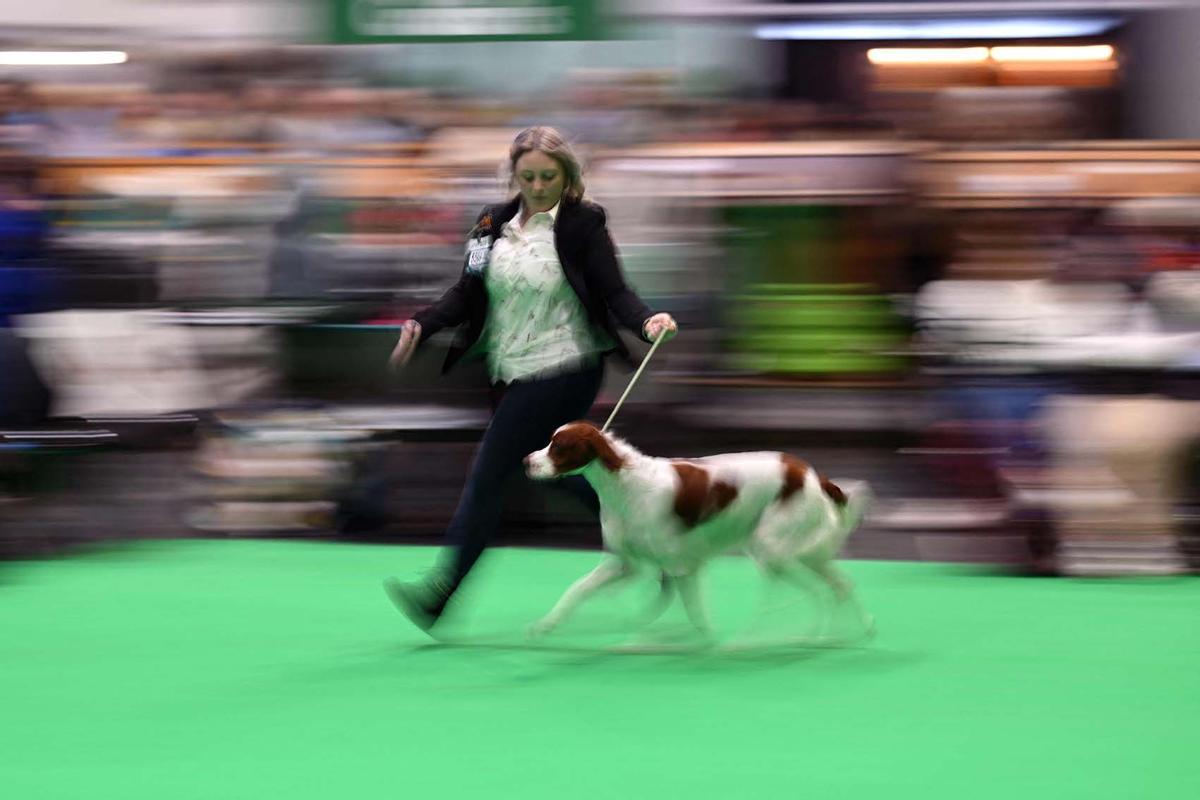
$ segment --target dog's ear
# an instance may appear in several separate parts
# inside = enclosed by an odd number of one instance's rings
[[[612,446],[607,437],[590,422],[580,421],[564,425],[552,437],[549,453],[552,462],[559,473],[571,472],[584,467],[598,458],[607,470],[614,471],[624,466],[624,461]]]
[[[570,423],[561,427],[554,433],[549,446],[549,457],[557,473],[569,473],[583,468],[596,458],[589,426],[579,423]]]
[[[624,466],[624,459],[616,452],[607,436],[593,426],[590,426],[588,435],[589,443],[594,453],[594,458],[599,459],[609,472],[614,472]]]

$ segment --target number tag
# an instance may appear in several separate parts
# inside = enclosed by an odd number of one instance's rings
[[[482,274],[486,268],[490,254],[491,240],[490,236],[470,239],[467,244],[467,261],[466,268],[467,272],[475,274]]]

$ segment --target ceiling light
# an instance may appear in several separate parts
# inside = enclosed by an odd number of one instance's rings
[[[84,66],[122,64],[128,61],[128,53],[121,51],[0,51],[0,66]]]
[[[762,25],[755,29],[755,38],[773,40],[854,40],[859,41],[977,39],[1019,39],[1094,36],[1103,34],[1120,24],[1121,19],[1112,17],[1016,17],[1012,18],[960,18],[889,20],[787,22]]]

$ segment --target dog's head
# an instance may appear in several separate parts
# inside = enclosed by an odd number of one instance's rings
[[[537,479],[548,479],[577,474],[589,465],[597,461],[610,471],[615,471],[623,465],[623,460],[614,447],[608,436],[588,421],[577,421],[562,426],[556,430],[547,446],[526,456],[524,462],[528,476]]]

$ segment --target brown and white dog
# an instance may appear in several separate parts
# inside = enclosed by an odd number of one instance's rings
[[[580,474],[591,484],[600,499],[603,540],[608,554],[594,570],[573,584],[549,613],[533,626],[531,633],[540,634],[555,628],[588,594],[636,575],[638,565],[651,565],[663,575],[663,601],[669,604],[671,584],[677,588],[691,622],[706,635],[712,631],[696,578],[704,564],[720,553],[739,549],[751,556],[768,576],[808,589],[813,575],[827,585],[838,603],[853,603],[867,632],[874,626],[854,598],[851,582],[835,567],[834,560],[846,537],[857,527],[870,501],[866,487],[847,493],[799,459],[781,452],[753,452],[718,455],[692,460],[673,460],[646,456],[619,438],[604,433],[587,421],[564,424],[554,434],[548,446],[525,457],[526,474],[538,480]]]

